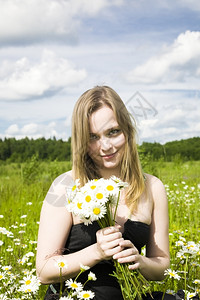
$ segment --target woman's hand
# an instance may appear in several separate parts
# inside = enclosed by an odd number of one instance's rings
[[[120,242],[119,245],[122,249],[122,250],[114,255],[113,254],[113,259],[115,259],[120,263],[129,263],[129,269],[131,269],[133,270],[141,267],[141,261],[142,263],[141,256],[137,249],[130,240],[124,240]],[[131,264],[132,263],[134,264]]]
[[[122,234],[120,231],[121,226],[117,225],[116,226],[108,227],[105,228],[98,231],[97,231],[96,235],[97,239],[97,244],[96,244],[98,255],[99,256],[101,260],[108,260],[110,259],[116,254],[123,250],[123,246],[119,245],[125,240],[122,238]]]

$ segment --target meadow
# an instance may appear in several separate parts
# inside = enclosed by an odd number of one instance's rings
[[[37,236],[40,212],[43,200],[52,182],[56,176],[66,171],[71,167],[69,162],[39,162],[35,156],[29,163],[20,164],[14,163],[7,164],[2,162],[0,166],[0,299],[43,299],[47,287],[43,285],[39,285],[35,272],[35,257],[37,245]],[[165,162],[161,160],[144,166],[144,171],[153,173],[161,179],[165,185],[169,201],[170,239],[170,246],[171,264],[170,269],[166,271],[166,276],[164,281],[160,282],[150,282],[152,290],[168,291],[169,293],[173,293],[181,289],[185,290],[185,298],[190,299],[200,291],[200,175],[200,161],[194,161],[182,162],[178,161],[170,162]]]

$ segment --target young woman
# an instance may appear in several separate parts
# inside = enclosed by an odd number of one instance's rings
[[[164,186],[158,178],[142,172],[135,139],[136,131],[126,107],[117,93],[108,86],[98,86],[87,91],[80,97],[75,106],[72,121],[72,170],[61,175],[53,182],[44,201],[41,213],[37,252],[37,273],[41,283],[50,285],[44,299],[58,299],[60,276],[59,268],[55,264],[60,258],[65,259],[67,266],[63,271],[63,280],[76,277],[80,270],[80,263],[90,267],[97,277],[97,281],[89,281],[85,288],[92,290],[95,294],[95,299],[100,300],[109,299],[122,300],[121,290],[115,278],[109,275],[113,272],[112,258],[122,263],[130,262],[132,271],[138,268],[145,278],[149,280],[163,280],[164,272],[169,266],[168,215],[168,204]],[[129,184],[121,197],[117,212],[116,226],[100,229],[97,222],[87,226],[83,224],[79,218],[69,213],[65,206],[67,189],[73,187],[75,179],[79,179],[82,186],[89,180],[97,178],[109,178],[113,174]],[[146,256],[140,254],[141,248],[146,244]],[[87,276],[87,271],[79,279],[84,283]]]

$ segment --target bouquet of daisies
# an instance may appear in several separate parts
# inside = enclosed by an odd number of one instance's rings
[[[85,225],[92,224],[93,221],[97,221],[102,229],[103,228],[115,225],[115,219],[120,196],[121,190],[129,185],[118,178],[113,176],[109,179],[95,179],[87,182],[83,187],[79,187],[79,180],[76,180],[75,184],[71,189],[67,191],[67,204],[66,204],[68,211],[76,215],[78,215]],[[136,298],[138,299],[142,299],[142,295],[148,293],[150,288],[148,283],[146,280],[138,270],[132,271],[128,268],[128,264],[121,264],[115,260],[113,260],[116,271],[112,275],[116,277],[120,285],[122,293],[124,299],[131,300]]]

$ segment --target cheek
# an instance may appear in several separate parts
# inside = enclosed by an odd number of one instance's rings
[[[123,133],[122,135],[121,135],[117,137],[116,138],[113,142],[113,146],[117,147],[121,147],[125,145],[125,137]]]
[[[92,156],[93,155],[98,151],[98,145],[95,143],[91,143],[90,145],[89,143],[88,150],[88,154]]]

